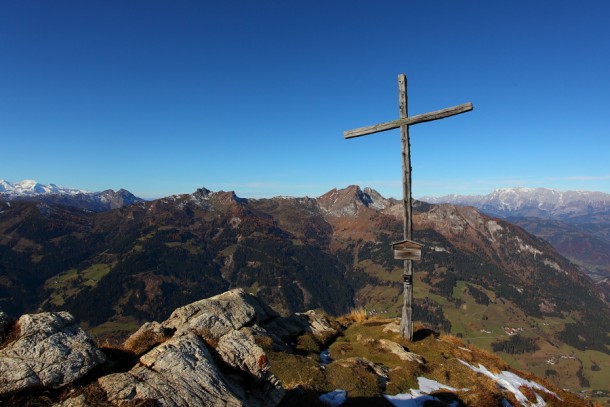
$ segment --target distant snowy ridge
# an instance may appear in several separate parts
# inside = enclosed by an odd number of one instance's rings
[[[128,191],[123,189],[116,191],[110,189],[99,192],[91,192],[87,190],[61,187],[54,184],[45,185],[32,180],[25,180],[15,183],[4,180],[0,180],[0,199],[8,201],[32,201],[65,205],[98,212],[122,207],[137,202],[142,201],[142,199],[135,196]]]
[[[421,197],[422,201],[436,204],[445,203],[463,205],[470,205],[492,214],[502,216],[516,215],[521,216],[536,216],[545,215],[551,217],[559,217],[570,215],[588,214],[594,212],[610,210],[610,194],[588,191],[560,191],[544,188],[529,188],[518,187],[498,189],[487,195],[449,195],[438,197]]]
[[[24,180],[14,183],[4,180],[0,180],[0,192],[8,195],[12,197],[21,196],[26,196],[50,194],[72,195],[89,193],[89,191],[77,189],[61,187],[54,184],[45,185],[41,184],[34,180]]]

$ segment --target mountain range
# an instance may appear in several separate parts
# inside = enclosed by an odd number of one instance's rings
[[[116,191],[110,189],[99,192],[91,192],[79,189],[61,187],[54,184],[45,185],[32,180],[25,180],[14,183],[0,179],[0,199],[7,201],[31,201],[51,203],[75,207],[97,212],[113,209],[138,202],[143,200],[135,196],[125,189],[121,189]]]
[[[438,197],[422,197],[421,200],[431,203],[448,203],[474,206],[487,213],[505,218],[510,216],[529,217],[535,217],[565,220],[577,218],[588,215],[601,214],[610,214],[610,194],[600,192],[582,191],[560,191],[543,188],[528,188],[518,187],[498,189],[487,195],[449,195]]]
[[[542,188],[510,188],[506,189],[498,189],[487,195],[470,196],[462,195],[450,195],[439,197],[425,197],[420,199],[432,203],[445,203],[473,206],[487,214],[505,219],[522,227],[529,232],[550,242],[558,252],[582,267],[585,272],[597,281],[604,290],[606,297],[610,298],[609,284],[610,278],[610,195],[600,192],[578,191],[568,191],[564,192]]]
[[[176,307],[237,287],[256,295],[284,314],[318,308],[336,316],[360,305],[373,314],[399,316],[402,299],[402,263],[393,259],[391,243],[402,239],[402,203],[368,188],[352,186],[332,190],[317,198],[243,199],[230,192],[215,192],[202,188],[191,194],[172,196],[152,201],[140,201],[115,209],[98,212],[44,201],[0,201],[0,309],[14,315],[35,310],[69,310],[93,335],[126,335],[136,329],[143,320],[164,320]],[[610,309],[595,283],[546,241],[505,220],[486,215],[472,207],[414,201],[414,240],[424,244],[422,261],[415,263],[415,295],[414,318],[435,330],[450,332],[486,349],[495,350],[516,367],[526,368],[566,388],[604,390],[610,362]]]

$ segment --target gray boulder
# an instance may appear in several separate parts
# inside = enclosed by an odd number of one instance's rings
[[[168,319],[160,324],[156,323],[146,324],[126,341],[125,347],[143,351],[151,345],[156,346],[140,357],[139,364],[127,372],[100,377],[98,382],[111,401],[117,403],[153,400],[163,406],[190,406],[194,405],[267,407],[278,405],[285,393],[280,381],[268,371],[268,360],[264,350],[256,342],[264,337],[273,344],[280,341],[257,324],[279,317],[276,313],[259,300],[239,288],[210,298],[198,301],[176,309]],[[217,355],[215,360],[210,353]]]
[[[242,289],[236,289],[215,296],[186,305],[175,310],[167,320],[162,323],[162,327],[176,330],[176,335],[193,332],[208,338],[218,339],[232,330],[238,330],[245,326],[264,322],[278,314],[257,298],[247,293]]]
[[[235,392],[224,376],[220,372],[203,340],[192,334],[181,336],[173,338],[158,346],[140,358],[140,364],[128,372],[108,375],[100,378],[98,382],[107,395],[110,401],[118,404],[122,402],[152,400],[156,400],[160,406],[246,406],[245,402]]]
[[[253,337],[245,332],[239,331],[233,331],[221,337],[219,341],[216,349],[223,361],[233,368],[248,372],[255,377],[262,378],[268,367],[268,362],[267,357],[263,349],[254,342]]]
[[[97,349],[89,335],[75,324],[73,316],[66,312],[53,313],[25,314],[17,322],[18,331],[15,340],[7,344],[0,352],[0,395],[21,391],[35,387],[59,388],[80,378],[96,366],[105,362],[105,354]]]
[[[285,340],[295,337],[306,332],[312,333],[316,337],[323,339],[329,336],[336,335],[338,331],[333,327],[325,316],[312,310],[302,313],[296,313],[289,316],[270,319],[262,325],[267,331]]]

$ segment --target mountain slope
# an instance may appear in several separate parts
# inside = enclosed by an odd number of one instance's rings
[[[610,250],[610,195],[599,192],[577,191],[564,192],[540,188],[535,189],[523,188],[497,189],[490,194],[483,196],[468,196],[452,195],[440,197],[427,197],[421,199],[433,203],[447,203],[473,206],[485,213],[503,218],[521,226],[529,232],[550,242],[558,252],[582,267],[585,272],[597,281],[610,277],[610,258],[607,254]],[[610,292],[604,288],[605,295],[610,298]],[[600,284],[602,288],[606,285]]]

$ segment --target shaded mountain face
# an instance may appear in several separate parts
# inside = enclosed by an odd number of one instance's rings
[[[390,244],[402,238],[402,206],[399,201],[384,198],[372,190],[355,186],[331,191],[318,198],[241,199],[231,192],[213,192],[202,188],[191,194],[164,198],[97,213],[52,204],[28,202],[0,202],[0,309],[14,315],[35,310],[68,310],[96,333],[134,330],[142,320],[163,320],[178,306],[239,286],[258,296],[282,313],[318,308],[336,315],[362,305],[375,314],[399,315],[402,298],[402,262],[394,261]],[[594,348],[601,355],[607,353],[610,312],[595,284],[545,241],[508,222],[482,214],[474,208],[451,205],[434,205],[415,201],[414,206],[414,240],[425,244],[422,261],[415,264],[415,295],[414,318],[434,328],[451,332],[473,341],[485,336],[485,347],[520,329],[540,339],[540,346],[549,348],[539,366],[544,366],[549,354],[561,356],[557,343],[583,353]],[[577,365],[570,379],[576,378]]]
[[[121,189],[116,191],[110,189],[99,192],[90,192],[78,189],[59,187],[55,184],[45,185],[32,180],[27,180],[16,183],[0,180],[0,199],[5,201],[24,202],[37,202],[62,205],[98,212],[115,209],[144,200],[135,196],[125,189]]]

